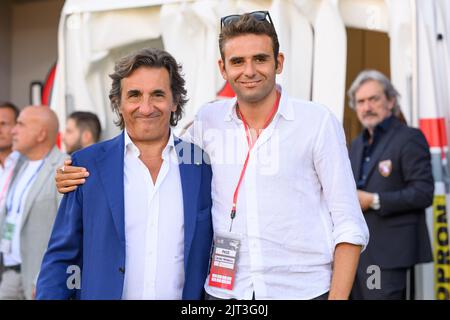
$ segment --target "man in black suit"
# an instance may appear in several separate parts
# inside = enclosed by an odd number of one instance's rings
[[[398,103],[398,93],[386,76],[376,70],[365,70],[359,74],[348,91],[350,102],[364,128],[363,132],[353,141],[350,151],[351,164],[358,190],[358,196],[370,233],[370,241],[366,249],[361,255],[356,277],[351,296],[354,299],[405,299],[407,295],[407,281],[414,282],[412,275],[415,264],[432,261],[430,241],[425,220],[425,209],[432,204],[434,188],[430,158],[429,146],[421,131],[403,124],[396,116],[400,111]],[[413,292],[409,291],[413,299]]]

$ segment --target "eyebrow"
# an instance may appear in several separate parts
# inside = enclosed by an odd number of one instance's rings
[[[138,89],[132,89],[127,91],[127,96],[138,95],[142,95],[142,91]],[[152,91],[151,91],[150,95],[163,94],[165,95],[165,90],[161,89],[156,89]]]
[[[357,99],[355,100],[358,102],[362,101],[367,100],[381,96],[381,93],[377,94],[375,94],[368,97]]]
[[[151,94],[151,95],[160,94],[164,94],[164,96],[166,92],[162,89],[156,89],[152,91]]]
[[[252,59],[264,59],[266,60],[270,58],[271,56],[268,54],[264,53],[260,53],[252,56]],[[228,60],[231,62],[236,62],[244,59],[244,57],[238,56],[234,57],[232,57]]]
[[[140,90],[136,89],[132,89],[127,91],[127,96],[136,95],[136,94],[138,95],[142,94]]]
[[[270,58],[270,55],[269,54],[265,54],[261,53],[262,54],[258,54],[253,57],[253,58],[260,59],[264,59],[266,60]]]

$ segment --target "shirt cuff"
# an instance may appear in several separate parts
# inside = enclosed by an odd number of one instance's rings
[[[335,247],[340,243],[348,243],[361,246],[361,252],[362,252],[366,249],[368,242],[369,239],[360,235],[344,235],[335,239],[335,243],[334,247]]]

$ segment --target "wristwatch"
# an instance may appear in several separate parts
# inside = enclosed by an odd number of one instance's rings
[[[381,206],[380,204],[380,200],[379,195],[378,193],[373,193],[373,200],[370,206],[373,210],[379,210]]]

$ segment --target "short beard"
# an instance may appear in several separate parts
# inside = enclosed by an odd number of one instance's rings
[[[66,150],[69,155],[70,155],[79,150],[83,148],[81,141],[81,135],[76,142],[70,149],[71,150]]]
[[[12,144],[8,146],[0,146],[0,152],[11,151],[12,151]]]

